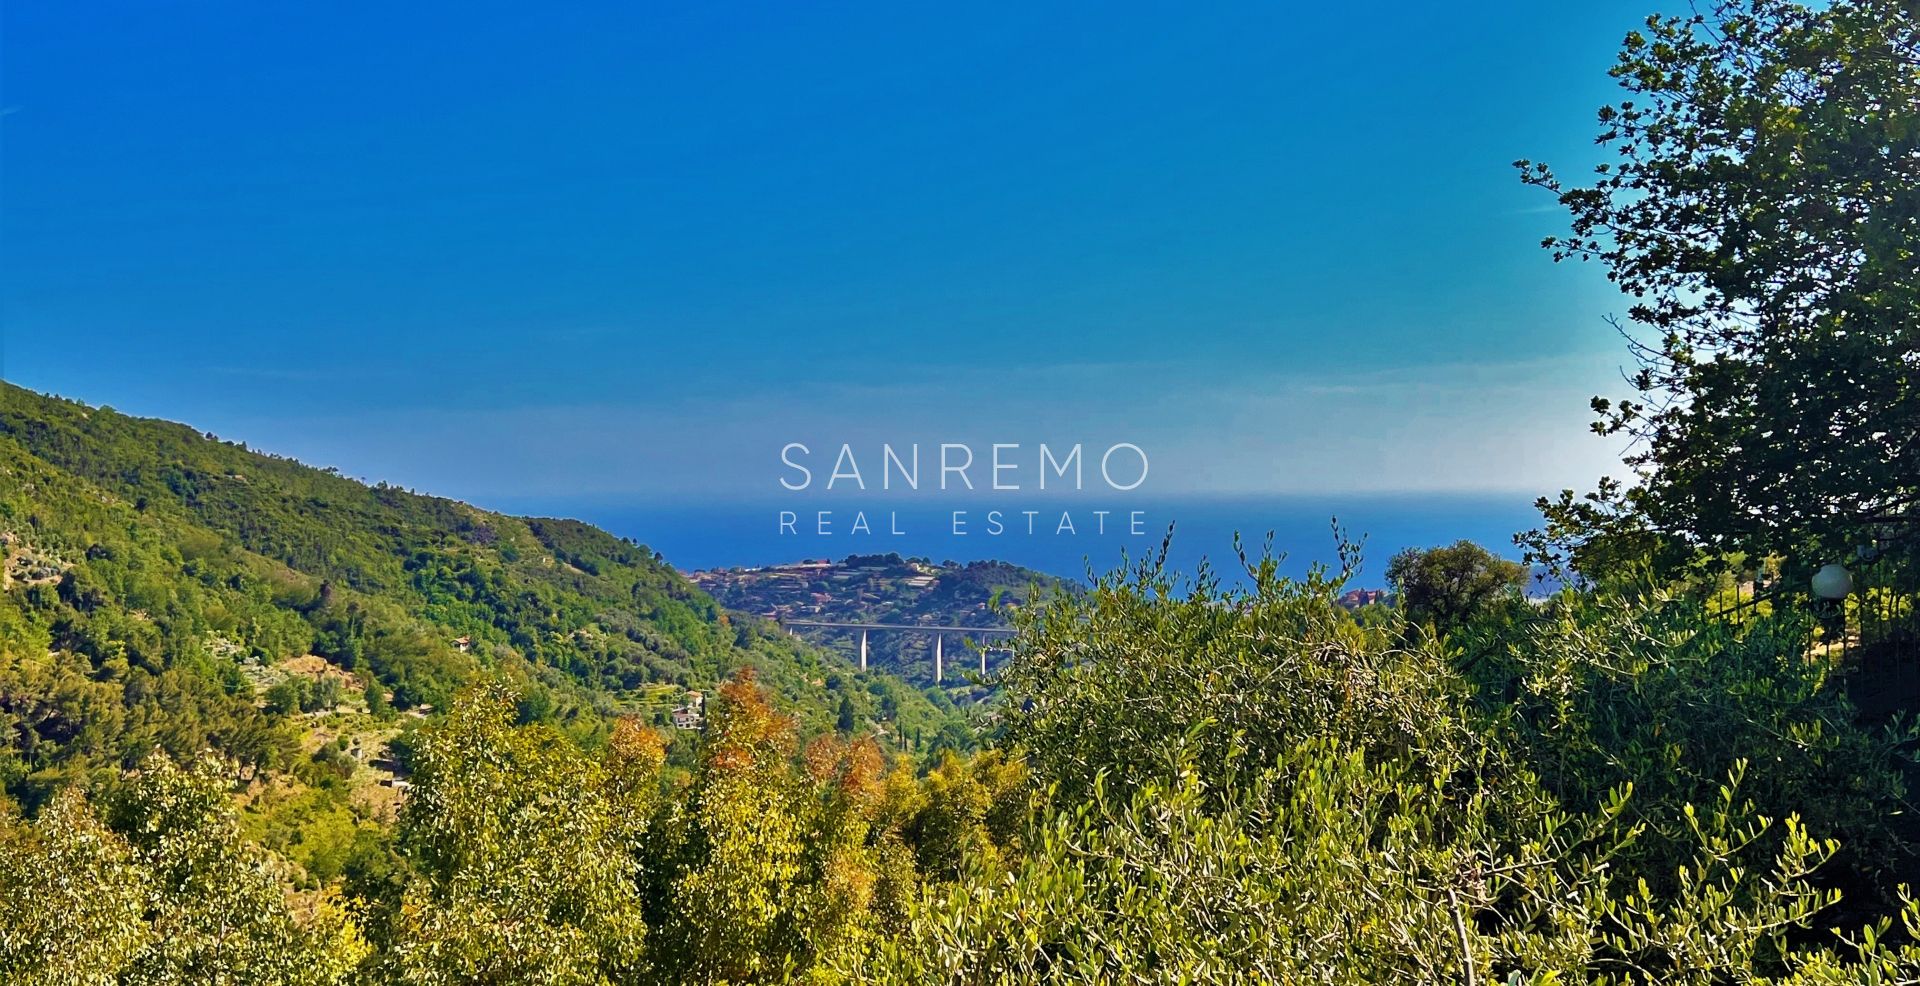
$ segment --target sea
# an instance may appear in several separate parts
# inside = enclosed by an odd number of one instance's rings
[[[535,498],[488,502],[486,506],[518,514],[581,519],[649,546],[681,571],[770,565],[890,552],[937,561],[1001,560],[1076,581],[1156,555],[1166,543],[1169,568],[1191,576],[1205,561],[1224,581],[1238,585],[1246,576],[1233,544],[1237,533],[1251,558],[1270,546],[1284,574],[1300,577],[1314,564],[1336,565],[1339,556],[1336,523],[1347,541],[1360,544],[1362,562],[1349,587],[1380,588],[1389,558],[1405,547],[1427,548],[1466,539],[1517,561],[1514,534],[1540,526],[1532,494],[1367,494],[1342,495],[1030,500],[982,498],[938,501],[834,500],[627,501],[605,498]]]

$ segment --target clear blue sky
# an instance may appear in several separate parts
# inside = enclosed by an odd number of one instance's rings
[[[1623,353],[1601,317],[1622,307],[1594,269],[1555,268],[1536,244],[1564,222],[1508,165],[1523,155],[1573,167],[1594,160],[1592,110],[1614,91],[1604,74],[1618,40],[1658,1],[1322,4],[299,4],[248,2],[5,4],[0,128],[4,133],[4,374],[21,385],[180,420],[356,474],[471,498],[589,494],[670,500],[774,491],[782,442],[1135,441],[1153,450],[1157,491],[1516,490],[1588,483],[1616,451],[1583,434],[1586,397],[1612,380]]]

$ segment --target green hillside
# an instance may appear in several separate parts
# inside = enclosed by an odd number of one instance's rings
[[[953,737],[954,712],[884,674],[860,675],[831,654],[781,634],[763,621],[728,614],[646,547],[575,521],[508,517],[451,500],[358,482],[167,422],[137,418],[0,384],[0,723],[10,738],[0,757],[0,783],[26,805],[41,802],[63,779],[93,772],[106,779],[158,748],[185,759],[210,746],[260,770],[310,769],[316,735],[351,750],[442,710],[459,687],[489,670],[519,682],[523,721],[549,721],[589,744],[605,732],[611,714],[636,714],[662,725],[688,690],[710,690],[736,668],[751,665],[809,730],[828,730],[850,706],[857,724],[888,737]]]

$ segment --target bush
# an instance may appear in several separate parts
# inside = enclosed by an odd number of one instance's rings
[[[1519,620],[1486,620],[1455,636],[1461,662],[1473,680],[1490,735],[1540,777],[1544,786],[1568,805],[1591,804],[1622,784],[1634,786],[1634,815],[1652,827],[1636,851],[1643,871],[1657,883],[1669,881],[1690,836],[1673,822],[1679,807],[1712,801],[1730,765],[1740,759],[1754,763],[1741,792],[1771,818],[1800,813],[1813,830],[1847,842],[1846,862],[1857,878],[1892,894],[1888,870],[1909,855],[1887,824],[1905,807],[1903,769],[1917,735],[1911,722],[1875,729],[1860,726],[1830,661],[1813,655],[1814,617],[1784,606],[1742,621],[1718,618],[1701,601],[1657,591],[1605,591],[1566,593]]]
[[[1176,767],[1191,767],[1215,782],[1208,790],[1225,791],[1262,773],[1279,755],[1308,738],[1324,738],[1379,759],[1414,758],[1437,779],[1472,761],[1483,743],[1462,717],[1467,688],[1432,642],[1399,646],[1400,626],[1363,629],[1334,600],[1343,580],[1317,568],[1302,582],[1281,579],[1271,558],[1249,565],[1249,588],[1228,591],[1206,571],[1192,581],[1177,579],[1156,562],[1098,579],[1083,596],[1056,595],[1045,606],[1016,613],[1022,634],[1000,680],[1005,695],[1004,742],[1027,757],[1038,778],[1070,801],[1090,793],[1098,778],[1121,796],[1139,779],[1168,777]]]

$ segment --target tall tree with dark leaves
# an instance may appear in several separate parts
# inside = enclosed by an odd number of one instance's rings
[[[1564,178],[1547,165],[1518,161],[1525,182],[1554,192],[1573,215],[1571,234],[1546,240],[1556,260],[1599,260],[1633,303],[1622,325],[1638,361],[1627,399],[1594,399],[1597,432],[1630,436],[1630,478],[1605,480],[1594,494],[1542,502],[1548,522],[1533,547],[1601,569],[1609,557],[1638,553],[1671,563],[1700,552],[1780,553],[1800,563],[1913,548],[1920,537],[1920,1],[1851,0],[1811,6],[1780,0],[1725,0],[1687,17],[1657,17],[1627,37],[1612,73],[1627,95],[1599,111],[1599,144],[1612,154],[1585,182]]]

